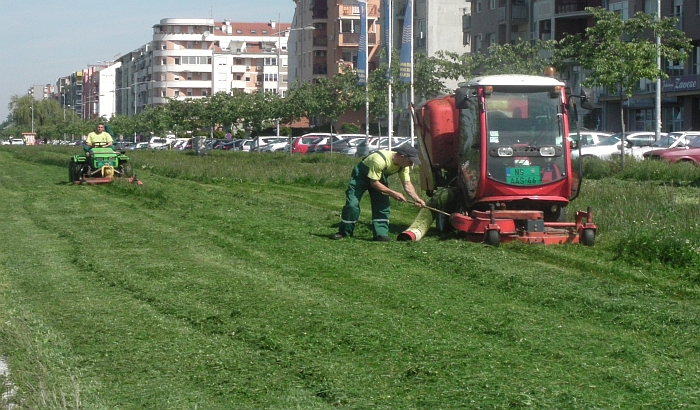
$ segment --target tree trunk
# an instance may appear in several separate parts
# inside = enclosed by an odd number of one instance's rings
[[[624,108],[623,103],[623,92],[621,88],[620,92],[620,96],[621,118],[621,127],[622,131],[621,144],[621,167],[624,168],[625,152],[626,139],[625,130]]]

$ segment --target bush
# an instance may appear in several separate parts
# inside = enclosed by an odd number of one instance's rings
[[[700,267],[700,238],[696,232],[677,232],[671,229],[663,230],[636,232],[620,239],[615,246],[616,258],[637,265],[641,262],[658,263],[673,268],[695,268]]]

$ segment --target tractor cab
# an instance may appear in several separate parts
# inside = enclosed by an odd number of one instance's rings
[[[519,240],[531,243],[555,243],[578,242],[581,234],[585,235],[582,242],[592,245],[596,227],[590,222],[590,211],[577,213],[575,223],[565,222],[567,204],[577,196],[581,179],[577,167],[572,167],[569,140],[569,106],[564,83],[550,76],[508,75],[495,75],[475,78],[461,84],[453,95],[428,101],[417,107],[417,128],[420,132],[421,186],[429,196],[439,192],[449,191],[449,195],[439,195],[450,200],[439,204],[441,209],[451,214],[449,221],[452,227],[477,239],[493,244],[510,240]]]

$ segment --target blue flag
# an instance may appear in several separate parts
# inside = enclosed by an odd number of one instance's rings
[[[368,53],[367,40],[367,1],[358,1],[360,17],[360,36],[358,50],[358,55],[356,71],[358,77],[357,82],[358,85],[363,85],[367,84],[367,57]]]
[[[408,0],[406,6],[406,10],[402,35],[400,58],[400,72],[399,77],[402,82],[411,82],[412,72],[413,24],[412,0]]]
[[[391,0],[384,0],[382,10],[382,27],[384,32],[383,41],[384,39],[387,68],[387,71],[385,75],[387,79],[391,78],[391,73],[389,68],[391,64],[390,58],[391,54],[391,41],[390,41],[392,33],[390,28],[391,22],[390,4]]]

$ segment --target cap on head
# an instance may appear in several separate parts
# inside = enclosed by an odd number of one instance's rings
[[[393,149],[394,152],[407,157],[411,160],[412,164],[417,165],[421,163],[418,157],[418,151],[413,147],[407,144],[405,144]]]

